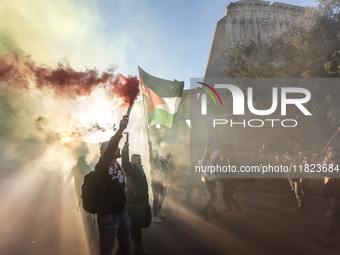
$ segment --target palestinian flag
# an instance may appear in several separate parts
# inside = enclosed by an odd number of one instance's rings
[[[143,70],[138,66],[141,83],[141,91],[143,98],[144,107],[148,123],[151,126],[158,124],[160,124],[171,128],[174,119],[178,110],[181,99],[184,86],[184,82],[175,81],[170,81],[158,78],[150,75]]]

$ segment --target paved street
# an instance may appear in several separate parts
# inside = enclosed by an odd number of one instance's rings
[[[240,215],[231,214],[223,211],[224,206],[220,189],[217,206],[221,218],[212,219],[208,222],[199,216],[199,212],[205,201],[200,200],[196,201],[177,199],[178,203],[172,205],[173,210],[167,213],[168,217],[160,224],[153,224],[145,233],[146,248],[152,254],[260,254],[309,254],[339,254],[339,244],[336,252],[329,252],[317,246],[312,238],[319,236],[323,231],[326,223],[325,216],[325,206],[324,201],[321,197],[314,195],[306,198],[307,210],[305,214],[294,213],[292,209],[297,207],[297,202],[289,197],[289,190],[273,193],[256,190],[250,193],[249,189],[243,193],[241,184],[239,188],[240,192],[235,196],[245,209]]]
[[[306,201],[307,209],[306,214],[299,214],[292,211],[297,205],[295,200],[288,197],[288,182],[287,189],[279,188],[272,192],[257,189],[251,190],[251,184],[240,184],[239,191],[235,196],[245,209],[240,215],[229,214],[223,211],[224,205],[222,199],[220,186],[218,192],[217,208],[221,217],[207,221],[200,216],[199,212],[205,203],[207,199],[198,199],[196,193],[186,187],[178,189],[176,199],[170,201],[170,211],[166,201],[164,207],[167,216],[162,224],[152,223],[150,228],[144,231],[144,245],[149,255],[192,254],[228,254],[232,255],[261,254],[294,254],[310,255],[329,254],[338,254],[340,250],[338,245],[337,252],[330,252],[319,247],[314,243],[313,238],[322,234],[325,226],[325,212],[326,208],[322,198],[315,194],[308,196]],[[63,179],[56,173],[40,175],[31,174],[12,177],[4,177],[0,179],[0,201],[1,207],[0,218],[1,224],[0,255],[16,255],[20,254],[31,255],[61,255],[96,254],[97,242],[97,227],[95,226],[93,238],[89,246],[90,230],[92,219],[86,221],[77,210],[78,203],[72,185],[65,189],[63,185]]]

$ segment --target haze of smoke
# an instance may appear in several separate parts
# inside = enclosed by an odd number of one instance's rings
[[[101,133],[105,134],[111,128],[96,120],[107,119],[107,122],[114,122],[114,116],[113,111],[118,111],[119,103],[128,106],[133,104],[139,93],[139,82],[137,77],[130,76],[126,77],[120,74],[116,74],[116,67],[111,66],[101,73],[95,68],[86,68],[82,70],[74,70],[66,59],[62,60],[54,67],[37,63],[19,47],[29,45],[23,42],[22,38],[28,42],[40,40],[34,37],[35,33],[19,33],[19,27],[14,33],[9,33],[5,26],[0,26],[0,132],[1,150],[0,159],[4,162],[0,168],[0,172],[9,172],[24,168],[25,170],[31,168],[62,169],[77,161],[78,156],[88,154],[88,159],[95,160],[99,145],[87,142],[84,146],[84,141],[91,141],[90,136],[96,136]],[[97,89],[101,89],[106,92],[106,100],[102,97],[92,96]],[[15,7],[8,2],[10,9]],[[66,142],[61,142],[64,137]],[[50,51],[56,50],[51,47]],[[86,100],[78,100],[82,98]]]
[[[18,171],[18,169],[33,170],[41,169],[48,170],[52,170],[69,169],[72,165],[76,163],[78,157],[82,155],[87,155],[87,161],[95,161],[98,153],[98,144],[88,144],[80,150],[82,142],[87,141],[90,135],[96,136],[100,133],[105,133],[110,128],[98,123],[95,115],[92,116],[93,120],[92,124],[78,121],[82,117],[78,113],[87,115],[96,114],[88,110],[83,112],[79,111],[76,115],[72,109],[72,105],[79,103],[77,99],[71,100],[68,98],[63,98],[55,97],[33,88],[25,89],[27,88],[19,89],[17,87],[5,86],[8,84],[3,81],[0,85],[2,92],[0,95],[0,148],[2,152],[0,158],[3,163],[0,169],[0,174],[10,174]],[[92,108],[93,101],[82,100],[82,107]],[[117,107],[105,108],[103,112],[110,112]],[[105,102],[99,100],[94,102],[100,105]],[[71,139],[69,141],[61,142],[64,137]],[[108,123],[114,121],[113,119],[107,119]]]
[[[42,90],[48,88],[52,89],[57,96],[73,99],[83,96],[89,96],[95,88],[102,87],[106,89],[109,98],[121,98],[126,105],[132,106],[139,93],[139,81],[136,76],[130,76],[126,77],[120,74],[115,75],[115,67],[108,67],[104,72],[100,73],[94,68],[91,69],[87,68],[83,71],[75,71],[70,65],[67,60],[60,61],[55,69],[44,65],[38,65],[28,56],[22,56],[15,52],[11,52],[1,56],[0,61],[0,83],[3,82],[10,86],[20,89],[28,89],[35,88]]]
[[[56,140],[61,138],[64,136],[77,137],[82,138],[92,133],[102,132],[106,132],[108,130],[107,129],[101,126],[96,122],[89,127],[77,127],[65,134],[55,133],[52,135]],[[47,128],[50,122],[49,120],[42,116],[39,116],[34,122],[37,130],[43,133],[46,133],[45,129]]]
[[[29,160],[33,160],[37,155],[41,155],[45,149],[44,139],[36,132],[33,124],[30,120],[39,106],[39,104],[33,100],[30,96],[19,91],[13,92],[1,93],[0,98],[0,148],[1,152],[0,157],[3,163],[0,170],[11,171],[9,170],[19,168]],[[22,102],[24,102],[31,107],[22,107]]]
[[[61,157],[65,159],[69,158],[68,162],[76,161],[78,156],[88,154],[91,160],[96,158],[97,146],[90,145],[91,149],[79,149],[80,144],[87,140],[90,134],[104,133],[109,129],[99,124],[94,117],[92,124],[78,121],[82,116],[72,114],[72,106],[79,103],[79,98],[89,98],[94,90],[100,88],[106,92],[106,99],[116,105],[120,102],[125,105],[132,106],[139,93],[139,80],[135,77],[130,76],[126,77],[120,74],[115,74],[115,67],[109,67],[103,72],[99,72],[96,68],[81,70],[74,70],[66,60],[61,60],[55,68],[44,65],[37,65],[30,56],[26,55],[16,46],[15,42],[5,36],[1,36],[0,71],[0,89],[1,93],[0,112],[0,137],[1,143],[0,147],[2,151],[0,158],[7,163],[2,165],[0,172],[10,172],[33,164],[37,161],[35,168],[40,164],[46,164],[53,168],[59,163]],[[112,111],[107,107],[104,111]],[[67,140],[62,144],[62,138]],[[92,113],[87,110],[86,114]],[[113,120],[108,119],[108,123]],[[90,105],[86,105],[88,109]]]

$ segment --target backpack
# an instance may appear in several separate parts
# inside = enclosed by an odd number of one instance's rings
[[[98,212],[100,200],[100,194],[101,190],[99,185],[98,182],[95,171],[91,171],[91,172],[84,176],[84,182],[82,186],[82,192],[81,197],[83,202],[83,206],[84,210],[92,214],[94,214]]]
[[[151,226],[152,217],[151,208],[147,200],[146,204],[145,217],[143,222],[142,220],[142,227],[145,228],[149,228],[150,224]]]

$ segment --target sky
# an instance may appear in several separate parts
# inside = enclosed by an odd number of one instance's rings
[[[164,79],[185,81],[185,88],[189,88],[190,78],[200,78],[204,76],[214,31],[217,22],[224,17],[226,7],[230,1],[216,0],[170,0],[161,1],[149,0],[143,1],[127,0],[123,1],[113,0],[63,0],[59,1],[53,0],[46,1],[40,0],[19,0],[14,2],[10,0],[4,0],[0,8],[1,18],[7,22],[1,22],[0,32],[13,39],[19,47],[27,54],[31,55],[34,60],[44,64],[54,65],[62,59],[67,59],[74,68],[96,67],[101,70],[113,65],[118,67],[118,71],[126,75],[138,75],[137,66],[141,66],[145,71],[153,75]],[[314,0],[295,1],[291,0],[283,0],[284,3],[305,6],[317,5]]]
[[[128,45],[126,49],[126,60],[121,62],[121,70],[128,73],[137,74],[136,67],[138,65],[151,74],[166,79],[175,79],[185,81],[185,88],[189,88],[190,78],[203,78],[208,59],[214,31],[217,22],[224,17],[226,8],[230,1],[213,0],[187,1],[176,0],[174,1],[127,1],[124,5],[116,3],[119,1],[108,1],[113,3],[106,5],[98,5],[98,10],[101,17],[108,21],[105,28],[121,35],[122,38],[128,40]],[[284,0],[283,3],[305,6],[317,5],[313,0],[302,1]],[[110,24],[119,24],[117,28]],[[118,13],[114,10],[119,10]]]
[[[17,163],[37,162],[46,169],[46,162],[53,167],[60,157],[68,158],[66,169],[76,162],[79,155],[83,153],[82,142],[93,144],[93,150],[88,148],[93,159],[98,151],[98,143],[104,141],[112,135],[112,125],[117,124],[122,114],[120,101],[107,98],[108,91],[98,85],[98,81],[107,78],[106,71],[112,76],[120,73],[126,77],[138,76],[138,65],[150,74],[163,79],[185,81],[185,89],[190,87],[190,78],[203,78],[215,27],[218,21],[223,18],[229,1],[215,0],[197,0],[193,1],[173,0],[158,1],[152,0],[141,1],[129,0],[122,1],[112,0],[2,0],[0,7],[0,142],[2,166],[0,170],[12,168]],[[87,80],[86,86],[62,86],[57,71],[53,82],[42,81],[43,74],[58,70],[61,62],[71,74],[91,78],[94,70],[98,70],[97,79]],[[141,134],[136,142],[136,146],[146,139],[140,129],[145,123],[143,110],[134,107],[130,117],[135,120],[129,124],[129,129]],[[306,6],[317,5],[313,0],[305,1],[282,0],[285,3]],[[108,93],[116,94],[116,87],[111,87]],[[7,73],[7,78],[1,75]],[[49,86],[54,82],[55,87]]]

